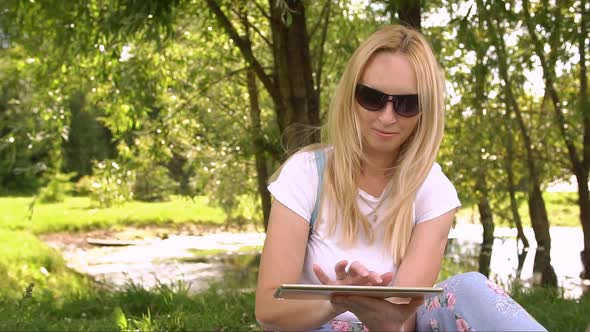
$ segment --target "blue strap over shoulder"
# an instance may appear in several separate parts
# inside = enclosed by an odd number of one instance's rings
[[[311,236],[311,234],[314,224],[318,216],[318,212],[320,203],[320,199],[323,185],[323,180],[325,164],[325,154],[323,149],[319,149],[314,151],[317,169],[318,175],[318,183],[316,199],[313,211],[310,220],[310,227],[309,232]]]

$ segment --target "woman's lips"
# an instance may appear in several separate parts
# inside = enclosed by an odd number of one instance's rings
[[[393,132],[383,131],[376,129],[374,129],[377,134],[382,137],[387,138],[392,137],[398,134],[399,133]]]

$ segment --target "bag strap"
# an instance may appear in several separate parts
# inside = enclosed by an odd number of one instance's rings
[[[325,154],[322,148],[314,151],[317,169],[318,177],[318,183],[316,199],[313,211],[310,219],[310,223],[309,234],[311,235],[314,224],[318,216],[318,212],[320,203],[320,199],[323,185],[323,180],[325,164]]]

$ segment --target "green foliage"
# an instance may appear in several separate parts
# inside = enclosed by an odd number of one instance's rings
[[[74,186],[74,192],[76,196],[88,196],[92,193],[92,188],[93,180],[91,176],[83,176],[77,180]]]
[[[87,95],[81,91],[73,91],[67,104],[68,110],[71,114],[71,120],[69,124],[68,138],[63,143],[64,154],[63,167],[67,172],[76,172],[78,177],[92,174],[93,160],[103,160],[115,157],[116,154],[115,145],[112,141],[112,135],[108,128],[100,120],[104,112],[89,104]]]
[[[133,194],[135,199],[142,201],[152,202],[159,201],[167,201],[173,193],[176,186],[173,180],[169,177],[167,169],[162,166],[155,166],[141,169],[136,171],[135,180],[133,186]]]
[[[285,115],[265,88],[259,89],[260,125],[254,123],[245,75],[252,61],[241,53],[203,1],[174,0],[158,1],[64,1],[58,0],[36,1],[8,0],[0,3],[0,192],[36,192],[52,170],[93,176],[78,182],[77,193],[90,195],[98,207],[117,206],[133,199],[152,201],[165,200],[173,193],[189,196],[206,195],[225,212],[227,219],[242,222],[261,215],[242,211],[242,197],[254,197],[258,191],[254,155],[260,148],[270,174],[284,157],[281,145]],[[508,171],[513,173],[512,183],[519,192],[526,192],[530,181],[524,139],[508,100],[506,82],[498,76],[500,62],[508,64],[513,95],[522,112],[525,129],[531,137],[532,161],[538,168],[542,186],[571,175],[571,167],[561,127],[579,152],[583,149],[584,117],[588,99],[579,92],[580,61],[576,62],[580,34],[579,3],[571,0],[548,5],[532,4],[533,15],[527,17],[508,1],[482,1],[486,6],[466,6],[466,1],[436,1],[422,3],[423,31],[433,44],[437,58],[446,72],[448,93],[446,134],[438,160],[456,187],[464,206],[471,206],[487,193],[497,220],[509,220]],[[381,25],[390,22],[393,1],[367,3],[349,0],[304,2],[312,61],[313,87],[318,91],[321,117],[323,118],[346,61],[363,39]],[[267,16],[272,5],[283,13],[283,24],[296,24],[286,1],[218,1],[238,35],[248,38],[253,56],[269,76],[274,78],[273,32]],[[530,36],[525,27],[529,21],[537,28],[537,35],[548,48],[546,56],[563,109],[564,125],[557,124],[550,94],[534,94],[529,87],[534,77],[529,74],[540,69]],[[551,219],[552,224],[572,224],[577,210],[571,207]],[[491,26],[498,30],[505,52],[492,40]],[[517,195],[526,220],[526,196]],[[259,207],[257,199],[246,205]],[[113,169],[114,160],[122,170]]]
[[[90,193],[89,197],[101,208],[110,207],[116,204],[121,204],[132,199],[133,195],[132,187],[135,179],[135,175],[132,171],[123,169],[116,161],[109,160],[96,162],[93,171],[93,175],[91,179],[92,183],[90,187]]]
[[[75,175],[75,173],[58,173],[50,176],[48,184],[43,188],[41,190],[39,194],[39,201],[42,203],[52,203],[63,202],[67,196],[73,191],[74,185],[71,180]]]
[[[27,287],[23,293],[22,299],[19,303],[18,307],[20,312],[20,316],[17,321],[16,325],[17,329],[20,329],[25,322],[28,317],[25,317],[25,312],[27,312],[26,308],[26,304],[27,300],[32,298],[33,294],[34,283],[30,283]]]
[[[119,330],[126,331],[128,326],[127,319],[125,314],[121,308],[122,307],[116,306],[113,312],[113,317],[119,329]]]

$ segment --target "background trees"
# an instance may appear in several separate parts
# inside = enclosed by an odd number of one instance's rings
[[[61,173],[74,172],[73,181],[104,198],[102,204],[113,204],[119,199],[161,200],[169,193],[189,195],[205,194],[236,218],[245,199],[259,202],[258,218],[267,221],[270,199],[264,182],[286,156],[300,146],[319,140],[319,132],[312,129],[321,123],[333,89],[349,56],[362,39],[382,24],[403,21],[420,29],[431,41],[448,78],[448,126],[439,161],[458,188],[464,205],[477,205],[484,230],[484,249],[490,245],[495,223],[502,220],[517,226],[523,247],[528,245],[520,224],[530,222],[518,215],[517,202],[527,200],[536,242],[548,250],[551,245],[548,228],[552,221],[544,206],[543,191],[550,182],[575,176],[578,181],[578,202],[587,253],[590,247],[590,197],[587,184],[590,167],[590,118],[587,77],[588,45],[588,0],[557,1],[443,0],[422,3],[417,1],[295,0],[243,1],[203,0],[134,1],[130,0],[38,1],[11,0],[0,3],[0,183],[3,192],[38,191]],[[545,283],[555,284],[548,258],[537,257]],[[482,250],[479,270],[486,272],[488,253]],[[590,270],[590,254],[584,255],[586,270]]]

